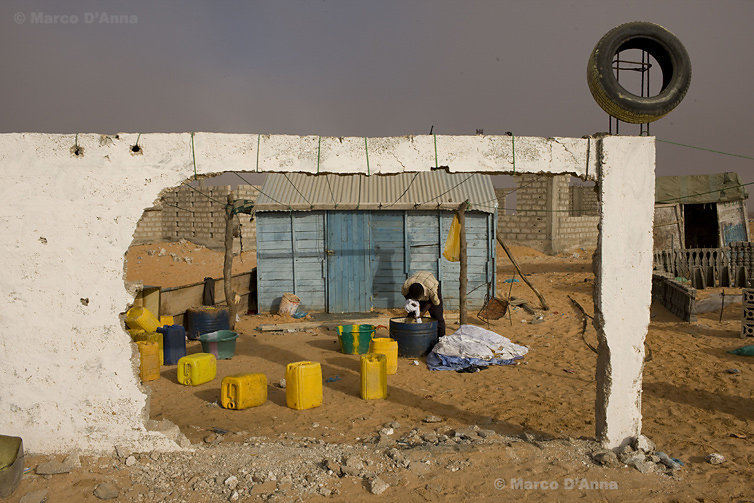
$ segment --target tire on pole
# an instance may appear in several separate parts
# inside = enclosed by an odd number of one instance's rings
[[[689,87],[691,78],[691,64],[687,51],[676,36],[660,25],[647,22],[629,22],[614,28],[604,35],[596,45],[589,59],[587,71],[587,79],[590,91],[598,105],[607,113],[624,122],[638,124],[656,121],[670,112],[682,101]],[[624,89],[617,80],[612,68],[613,60],[616,54],[629,49],[639,49],[647,52],[656,60],[662,72],[662,85],[660,93],[655,96],[647,97],[638,96]]]

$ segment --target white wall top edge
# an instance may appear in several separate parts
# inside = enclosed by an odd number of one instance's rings
[[[255,134],[203,133],[194,133],[194,150],[197,174],[219,173],[224,171],[387,174],[430,170],[436,166],[446,167],[452,172],[477,172],[495,174],[525,174],[529,173],[570,174],[595,181],[598,161],[597,142],[595,138],[540,137],[496,135],[427,135],[365,138],[361,137],[333,137]],[[37,158],[53,157],[72,165],[99,163],[129,167],[157,166],[180,172],[188,179],[194,172],[194,160],[191,147],[191,133],[121,133],[116,135],[80,134],[10,133],[0,135],[0,161],[14,151],[22,155],[33,155]],[[84,148],[83,157],[77,158],[70,152],[75,143]],[[138,138],[142,153],[135,155],[130,150]],[[653,137],[635,137],[654,142]]]

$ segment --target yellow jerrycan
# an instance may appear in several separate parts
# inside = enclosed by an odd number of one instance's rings
[[[163,333],[153,332],[148,333],[144,332],[132,335],[132,339],[136,342],[144,341],[149,342],[154,342],[158,344],[159,350],[158,354],[159,358],[160,365],[164,365]]]
[[[140,355],[140,377],[142,382],[155,380],[160,378],[159,347],[157,342],[143,341],[136,342]]]
[[[361,356],[361,396],[363,400],[383,399],[387,397],[386,358],[384,354],[379,354],[370,353]]]
[[[267,399],[267,379],[265,374],[261,373],[247,373],[224,377],[221,384],[221,404],[222,408],[239,410],[259,406],[265,403]]]
[[[292,409],[301,410],[317,407],[321,405],[323,400],[322,376],[320,363],[308,361],[288,363],[286,370],[286,398],[287,406]]]
[[[177,365],[177,379],[180,384],[192,386],[197,386],[212,381],[216,376],[216,360],[213,354],[207,353],[196,353],[179,359]]]
[[[376,354],[384,354],[386,358],[386,371],[387,375],[392,375],[397,373],[398,357],[398,344],[396,340],[388,337],[380,337],[378,338],[372,338],[370,342],[369,353]]]

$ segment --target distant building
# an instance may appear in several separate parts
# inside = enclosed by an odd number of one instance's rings
[[[433,171],[392,175],[343,175],[269,174],[255,204],[257,252],[257,298],[260,312],[276,311],[283,294],[290,291],[300,297],[302,308],[332,312],[365,312],[375,308],[401,308],[405,301],[400,292],[402,284],[414,271],[431,271],[440,282],[446,308],[458,308],[459,282],[459,263],[446,261],[442,254],[456,208],[467,199],[471,205],[466,214],[468,253],[468,307],[480,308],[486,297],[495,293],[495,238],[497,201],[490,177],[486,175]]]
[[[666,176],[657,178],[656,185],[654,233],[654,249],[687,248],[717,248],[724,247],[733,242],[749,241],[746,202],[748,195],[737,173],[727,172],[710,175]]]
[[[515,175],[517,187],[496,189],[499,201],[498,233],[506,243],[527,246],[546,253],[555,254],[578,248],[596,248],[598,236],[599,208],[597,193],[592,182],[582,182],[568,175],[551,176],[534,174]]]

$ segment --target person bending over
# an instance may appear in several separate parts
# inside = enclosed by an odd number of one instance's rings
[[[439,282],[430,272],[425,271],[421,271],[414,274],[405,281],[401,290],[401,294],[407,299],[412,299],[419,302],[420,306],[421,316],[428,312],[431,318],[437,321],[437,329],[438,337],[445,336],[445,321],[443,315],[443,306],[441,290]]]

